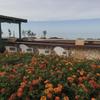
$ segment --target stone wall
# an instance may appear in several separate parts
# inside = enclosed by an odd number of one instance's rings
[[[100,59],[100,49],[71,49],[71,56],[75,58],[82,59]]]

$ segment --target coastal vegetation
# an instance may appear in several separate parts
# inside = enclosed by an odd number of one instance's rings
[[[71,58],[57,57],[59,56],[53,55],[46,56],[42,55],[38,55],[18,53],[14,54],[6,53],[2,54],[0,54],[0,100],[99,100],[100,96],[100,90],[99,92],[100,86],[100,60],[82,60]]]

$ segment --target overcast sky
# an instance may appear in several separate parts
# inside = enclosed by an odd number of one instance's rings
[[[26,18],[33,21],[56,20],[67,20],[71,19],[69,20],[80,19],[89,19],[100,18],[100,0],[0,0],[0,14],[4,15],[13,16],[17,17]]]
[[[48,34],[48,36],[55,36],[67,38],[77,38],[81,37],[86,38],[100,38],[100,0],[0,0],[0,15],[4,15],[24,18],[28,19],[29,22],[27,24],[23,24],[22,26],[22,30],[27,30],[29,29],[36,33],[37,33],[37,35],[41,36],[43,30],[47,30]],[[13,30],[11,31],[17,34],[15,35],[18,36],[18,25],[11,24],[7,23],[4,23],[2,26],[2,30],[4,34],[2,35],[7,36],[8,36],[8,29],[9,29]]]

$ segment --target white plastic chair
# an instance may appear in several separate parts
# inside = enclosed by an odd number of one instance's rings
[[[33,53],[34,51],[32,50],[34,49],[23,44],[20,44],[19,46],[22,52],[25,53]]]
[[[54,51],[58,56],[67,56],[67,52],[64,48],[60,47],[56,47],[55,46]]]
[[[49,49],[38,49],[39,53],[39,56],[41,54],[46,55],[50,55],[51,54],[51,50]]]
[[[17,47],[11,46],[5,46],[7,52],[9,52],[16,53],[17,51]]]

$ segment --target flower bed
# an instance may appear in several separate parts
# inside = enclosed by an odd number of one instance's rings
[[[99,100],[99,98],[100,90],[99,92],[100,86],[100,79],[99,81],[100,73],[100,60],[81,60],[77,60],[70,58],[66,58],[55,56],[45,56],[41,55],[41,56],[29,54],[3,54],[1,55],[0,56],[0,100]]]

